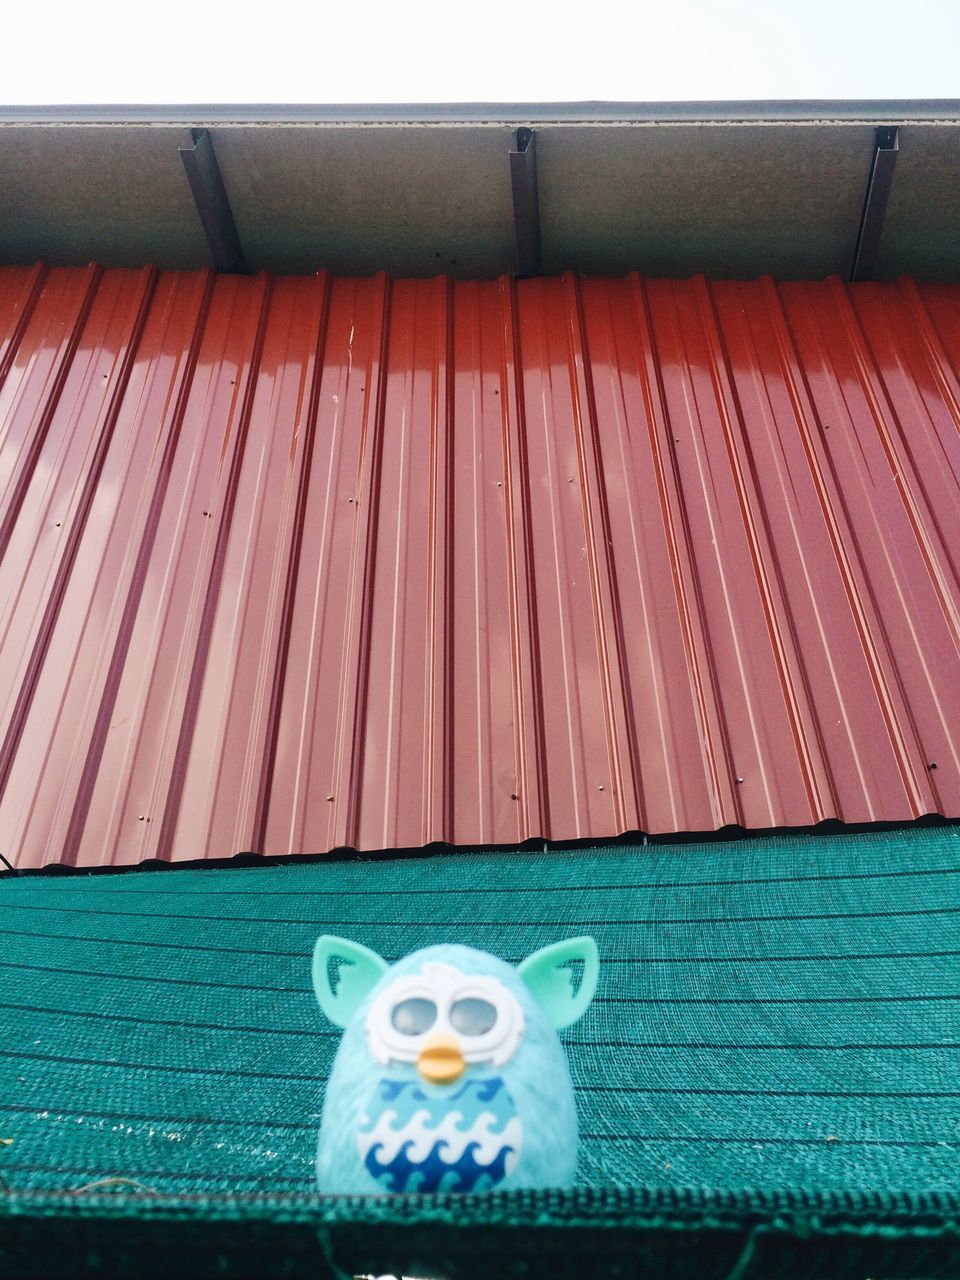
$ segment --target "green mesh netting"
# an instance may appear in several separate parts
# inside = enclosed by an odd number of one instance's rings
[[[0,882],[2,1074],[0,1145],[0,1269],[45,1276],[66,1258],[102,1271],[176,1274],[176,1263],[229,1274],[323,1275],[332,1258],[347,1271],[407,1270],[439,1275],[517,1274],[631,1275],[644,1260],[662,1276],[774,1275],[846,1275],[960,1275],[960,830],[938,829],[562,852],[444,856],[87,876],[7,877]],[[310,987],[309,952],[321,931],[354,937],[392,960],[429,943],[457,940],[517,961],[549,941],[585,931],[596,936],[602,957],[598,998],[564,1037],[577,1090],[582,1137],[580,1188],[573,1196],[414,1197],[383,1203],[312,1196],[312,1162],[324,1083],[338,1039],[317,1010]]]

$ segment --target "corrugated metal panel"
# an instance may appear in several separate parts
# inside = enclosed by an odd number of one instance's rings
[[[960,288],[940,286],[574,279],[462,282],[10,268],[0,271],[0,853],[23,867],[296,852],[612,836],[629,828],[656,832],[908,819],[933,811],[960,817],[960,379]]]

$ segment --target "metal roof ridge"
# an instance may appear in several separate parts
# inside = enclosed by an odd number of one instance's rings
[[[78,104],[0,105],[0,125],[168,125],[204,123],[224,125],[275,125],[508,124],[534,122],[542,124],[759,123],[857,123],[886,121],[943,123],[960,120],[960,99],[906,99],[898,100],[791,99],[785,100],[755,100],[648,102],[601,101],[505,103],[338,104]]]

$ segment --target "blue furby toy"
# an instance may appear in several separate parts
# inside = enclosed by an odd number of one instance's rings
[[[572,1186],[576,1169],[577,1123],[573,1090],[565,1055],[556,1032],[584,1014],[595,992],[599,957],[594,939],[585,937],[559,942],[534,953],[516,968],[486,953],[458,945],[433,946],[413,953],[391,966],[372,950],[347,940],[324,935],[315,946],[312,981],[321,1009],[332,1022],[345,1029],[328,1083],[319,1138],[316,1179],[321,1192],[360,1194],[459,1192]],[[578,962],[582,974],[576,988],[571,962]]]

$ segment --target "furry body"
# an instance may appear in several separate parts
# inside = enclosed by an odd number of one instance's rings
[[[428,947],[391,966],[364,999],[344,1032],[327,1086],[317,1154],[317,1183],[321,1192],[374,1195],[401,1192],[460,1191],[571,1186],[576,1172],[577,1125],[573,1090],[565,1055],[554,1028],[516,969],[494,957],[459,945]],[[385,1068],[370,1055],[365,1032],[366,1014],[379,993],[400,976],[419,972],[431,961],[441,961],[466,974],[489,974],[505,985],[522,1007],[525,1026],[519,1045],[508,1061],[495,1068],[491,1063],[473,1063],[453,1085],[428,1084],[421,1079],[414,1064],[391,1063]]]

